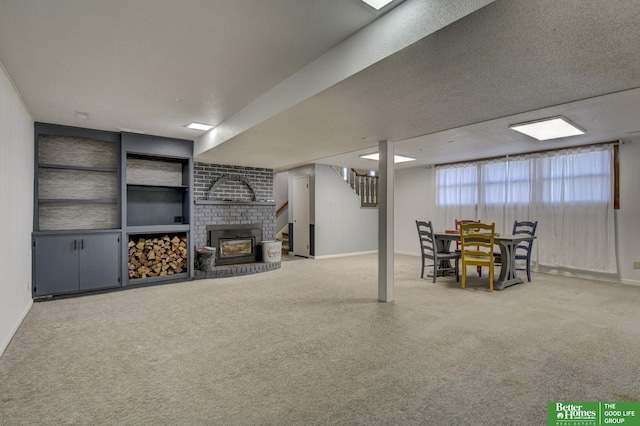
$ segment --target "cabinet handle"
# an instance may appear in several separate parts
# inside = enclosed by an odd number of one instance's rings
[[[82,238],[81,243],[81,250],[85,249],[84,248],[84,241]]]
[[[74,240],[73,249],[75,252],[77,249],[77,240]]]

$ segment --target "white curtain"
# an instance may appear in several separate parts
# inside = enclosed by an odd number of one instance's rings
[[[478,200],[478,169],[476,165],[470,165],[468,166],[446,167],[438,170],[436,174],[436,202],[438,214],[434,223],[434,229],[455,229],[455,219],[475,219]]]
[[[484,222],[496,222],[496,231],[511,234],[514,220],[538,220],[537,237],[531,259],[542,265],[609,273],[617,272],[615,249],[614,214],[612,200],[613,174],[613,149],[611,145],[582,150],[567,150],[500,160],[437,169],[436,202],[438,213],[438,229],[452,229],[456,219],[479,219]]]
[[[563,267],[598,272],[613,273],[617,272],[615,245],[614,213],[612,199],[612,181],[613,150],[611,146],[607,148],[589,151],[575,150],[535,159],[535,190],[532,215],[538,220],[538,262],[542,265]]]
[[[531,178],[531,161],[526,159],[508,161],[504,160],[482,164],[480,170],[482,184],[479,188],[480,196],[478,207],[478,218],[484,222],[494,222],[496,226],[496,232],[511,234],[514,220],[530,220]]]

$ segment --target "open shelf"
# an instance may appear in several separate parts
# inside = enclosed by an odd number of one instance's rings
[[[174,184],[176,185],[166,184],[143,184],[133,183],[129,183],[128,182],[127,187],[135,190],[137,186],[141,189],[148,188],[173,188],[188,189],[188,185],[180,185]]]
[[[76,166],[72,165],[50,164],[43,164],[38,164],[39,168],[55,169],[74,170],[100,172],[116,173],[118,169],[112,168],[92,167]]]
[[[144,226],[167,225],[183,224],[188,223],[189,219],[188,206],[188,194],[186,188],[161,186],[127,186],[127,226]]]
[[[185,232],[190,230],[190,224],[177,224],[175,225],[166,225],[144,226],[129,226],[126,228],[126,232],[131,235],[138,234],[157,234],[166,233]]]
[[[39,199],[38,202],[41,203],[67,203],[88,204],[117,204],[117,199],[61,199],[57,198],[55,199]]]

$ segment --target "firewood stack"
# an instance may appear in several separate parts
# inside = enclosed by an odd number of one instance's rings
[[[129,267],[129,279],[163,276],[177,274],[182,272],[187,269],[187,240],[186,236],[175,236],[171,239],[168,235],[158,238],[140,238],[136,241],[132,240],[128,241]]]

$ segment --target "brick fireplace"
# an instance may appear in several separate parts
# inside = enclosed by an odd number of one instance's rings
[[[196,248],[211,246],[217,247],[215,271],[195,271],[195,278],[207,278],[250,274],[279,268],[281,263],[268,264],[255,261],[260,249],[259,243],[263,240],[273,240],[276,234],[275,203],[273,199],[273,171],[269,169],[217,165],[195,162],[194,167],[194,205],[192,233],[192,240]],[[236,229],[243,231],[249,228],[258,229],[262,235],[250,236],[253,260],[248,257],[235,258],[233,251],[247,251],[246,242],[242,242],[243,238],[234,238],[241,235],[236,232],[232,239],[242,240],[227,250],[228,256],[220,258],[220,247],[211,241],[210,231],[214,229],[225,231]],[[238,244],[246,244],[242,248]]]

